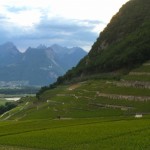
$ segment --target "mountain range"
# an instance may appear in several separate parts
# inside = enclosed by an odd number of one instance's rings
[[[82,49],[78,47],[69,48],[60,46],[56,44],[49,47],[47,47],[44,45],[40,45],[36,48],[32,48],[30,47],[23,53],[21,53],[13,43],[9,42],[6,43],[0,46],[0,82],[1,86],[11,85],[32,86],[39,86],[46,85],[52,83],[56,80],[58,76],[62,75],[69,69],[70,69],[76,65],[79,61],[82,58],[88,53]]]

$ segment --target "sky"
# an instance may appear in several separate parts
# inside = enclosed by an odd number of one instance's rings
[[[20,51],[25,51],[29,47],[36,47],[41,44],[48,46],[50,46],[54,44],[58,44],[62,46],[71,47],[77,46],[81,47],[87,51],[89,51],[94,41],[96,40],[100,33],[106,26],[110,21],[113,15],[117,13],[122,5],[126,3],[129,0],[1,0],[0,3],[0,44],[2,44],[9,41],[14,43]]]

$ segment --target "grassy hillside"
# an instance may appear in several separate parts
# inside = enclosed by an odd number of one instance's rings
[[[149,62],[144,63],[144,64],[130,72],[129,74],[124,76],[121,80],[105,80],[95,79],[77,83],[69,85],[62,85],[52,89],[47,90],[40,95],[38,100],[36,97],[30,97],[22,98],[20,105],[14,109],[2,115],[1,118],[2,120],[13,119],[17,120],[40,119],[45,119],[65,118],[69,119],[74,118],[80,118],[99,117],[122,116],[133,116],[137,113],[150,114],[150,68]]]
[[[68,85],[63,85],[53,89],[45,91],[44,93],[40,95],[38,100],[36,97],[28,97],[22,98],[19,106],[0,116],[0,149],[4,149],[21,150],[25,149],[34,150],[42,149],[59,150],[57,149],[66,150],[80,150],[85,149],[89,150],[102,149],[150,149],[149,143],[150,123],[150,80],[144,80],[147,79],[140,76],[145,76],[149,77],[150,73],[149,62],[144,63],[144,64],[132,71],[127,75],[123,77],[120,81],[116,80],[103,80],[95,79]],[[142,114],[143,118],[135,118],[135,114]],[[140,77],[140,81],[136,79]]]

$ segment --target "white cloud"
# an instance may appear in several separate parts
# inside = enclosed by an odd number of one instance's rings
[[[51,6],[51,12],[55,14],[57,16],[64,16],[70,19],[70,18],[79,19],[91,19],[95,20],[97,19],[105,21],[103,22],[108,22],[112,16],[112,15],[118,11],[122,4],[128,1],[128,0],[91,0],[54,0]]]
[[[94,41],[98,35],[104,28],[111,18],[127,0],[2,0],[0,2],[0,32],[4,34],[1,35],[2,42],[4,39],[9,40],[13,39],[17,43],[25,43],[29,42],[28,46],[33,43],[33,45],[44,43],[52,42],[64,44],[64,46],[67,46],[67,43],[74,46],[90,47],[90,46]],[[9,39],[5,38],[9,36]],[[19,46],[23,49],[21,45]]]
[[[21,22],[21,17],[23,21],[20,24],[23,25],[23,22],[27,25],[32,25],[28,22],[38,22],[39,18],[41,17],[41,13],[44,12],[50,17],[57,17],[57,16],[66,18],[67,19],[77,19],[84,20],[82,19],[94,20],[98,20],[107,23],[109,22],[113,14],[114,14],[118,11],[122,4],[123,4],[129,0],[80,0],[30,0],[5,0],[0,2],[0,8],[1,12],[0,13],[3,13],[9,16],[11,20],[12,21],[17,23]],[[18,15],[18,11],[15,15],[15,8],[26,8],[31,9],[27,11],[26,9],[23,13],[23,9]],[[14,8],[14,12],[6,12],[6,8],[10,8],[8,7]],[[12,15],[9,14],[12,13]]]
[[[7,16],[8,17],[10,22],[17,25],[18,26],[27,27],[31,27],[35,24],[39,23],[40,21],[41,16],[40,12],[39,12],[35,10],[26,10],[28,11],[23,11],[16,13],[18,14],[14,13],[8,13]]]

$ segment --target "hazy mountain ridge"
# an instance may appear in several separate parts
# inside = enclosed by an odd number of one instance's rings
[[[21,54],[17,48],[13,43],[9,42],[6,43],[2,45],[0,45],[0,66],[6,65],[10,65],[17,62],[18,61],[19,61],[18,59],[20,58]]]
[[[79,61],[78,57],[79,58],[83,58],[85,56],[85,52],[79,47],[75,47],[71,48],[62,47],[58,45],[54,44],[56,45],[52,45],[52,47],[51,47],[53,51],[57,54],[58,58],[57,56],[57,61],[62,65],[66,72],[69,69],[67,68],[72,68],[72,66],[76,66],[73,64],[77,64]]]
[[[46,85],[55,81],[56,81],[57,77],[64,74],[67,70],[76,65],[79,60],[86,55],[86,52],[82,49],[78,50],[80,49],[73,48],[73,50],[68,48],[62,47],[58,45],[57,46],[61,50],[53,49],[53,45],[52,47],[47,47],[43,45],[39,45],[37,48],[33,48],[29,47],[24,53],[19,52],[19,51],[13,43],[8,42],[2,45],[0,45],[0,70],[1,68],[0,75],[0,81],[8,82],[11,81],[15,81],[17,82],[20,81],[21,85],[23,80],[26,86],[27,84],[31,85]],[[74,58],[74,52],[75,54],[77,50],[78,55],[76,58],[76,54]],[[68,53],[72,53],[69,56]],[[62,51],[65,49],[67,51]]]

